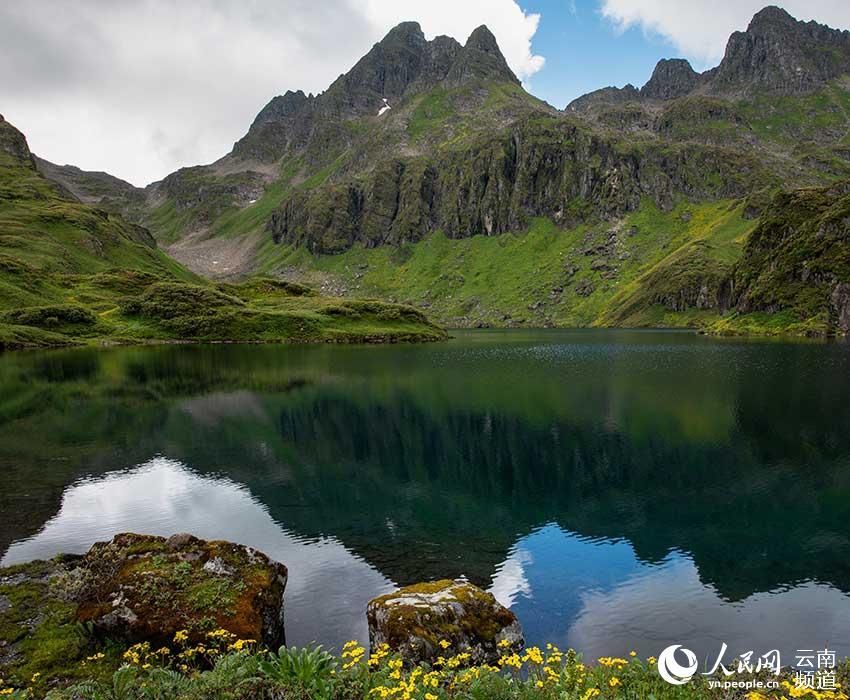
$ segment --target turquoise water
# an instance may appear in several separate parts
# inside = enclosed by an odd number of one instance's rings
[[[850,656],[850,349],[846,344],[758,342],[708,339],[690,333],[637,331],[469,331],[438,345],[377,347],[179,346],[0,355],[0,549],[5,564],[84,549],[123,530],[167,534],[182,531],[252,544],[290,567],[286,601],[287,640],[297,644],[316,641],[335,648],[349,638],[367,639],[364,610],[367,600],[402,584],[461,575],[488,589],[518,614],[530,642],[572,646],[592,657],[636,650],[647,656],[674,642],[711,656],[724,641],[732,653],[829,647]]]

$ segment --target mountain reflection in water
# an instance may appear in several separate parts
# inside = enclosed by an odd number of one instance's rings
[[[338,646],[348,638],[366,639],[365,604],[371,597],[413,581],[465,575],[515,609],[531,642],[574,646],[590,657],[638,651],[649,656],[670,643],[684,644],[703,656],[715,654],[724,640],[733,652],[779,648],[786,652],[829,644],[841,654],[850,653],[850,353],[842,345],[721,342],[681,333],[520,331],[464,334],[446,345],[385,348],[177,347],[20,354],[0,356],[0,544],[7,564],[64,552],[78,552],[123,530],[169,535],[179,531],[251,544],[290,567],[286,606],[287,641]]]

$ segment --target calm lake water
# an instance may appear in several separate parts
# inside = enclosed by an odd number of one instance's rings
[[[0,547],[4,564],[78,551],[124,530],[166,535],[182,531],[251,544],[289,566],[285,624],[289,643],[320,642],[335,648],[350,637],[366,641],[365,602],[399,585],[461,575],[490,590],[517,613],[530,642],[573,646],[590,658],[635,650],[647,656],[674,642],[713,656],[725,641],[731,652],[829,648],[850,656],[850,349],[847,345],[713,340],[687,333],[604,331],[475,331],[438,345],[378,347],[186,346],[0,355]]]

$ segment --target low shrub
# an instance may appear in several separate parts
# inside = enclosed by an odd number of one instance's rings
[[[411,306],[383,302],[375,300],[347,300],[338,304],[326,307],[323,311],[326,315],[337,316],[371,316],[378,320],[385,321],[408,321],[420,323],[429,323],[425,314]]]
[[[149,286],[139,297],[125,300],[120,307],[125,315],[135,315],[157,320],[204,315],[226,307],[245,307],[245,302],[239,298],[226,294],[211,287],[177,282],[159,282]]]
[[[0,320],[10,324],[43,328],[54,328],[65,325],[83,325],[88,326],[93,325],[97,322],[97,318],[93,312],[81,306],[71,304],[34,307],[27,307],[6,311],[0,316]]]
[[[264,297],[281,295],[293,297],[316,296],[317,292],[308,286],[289,281],[265,277],[259,277],[240,284],[223,284],[218,286],[221,291],[238,296]]]

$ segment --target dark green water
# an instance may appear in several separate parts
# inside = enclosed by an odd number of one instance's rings
[[[514,608],[530,641],[573,646],[591,656],[637,651],[649,655],[674,642],[710,654],[725,640],[731,653],[829,647],[850,656],[850,346],[837,344],[718,341],[686,333],[598,331],[464,331],[446,345],[389,347],[188,346],[0,355],[0,547],[4,564],[76,550],[125,529],[162,534],[185,531],[252,544],[290,566],[286,637],[298,644],[315,640],[335,647],[348,638],[366,639],[364,608],[368,599],[397,585],[464,574]]]

